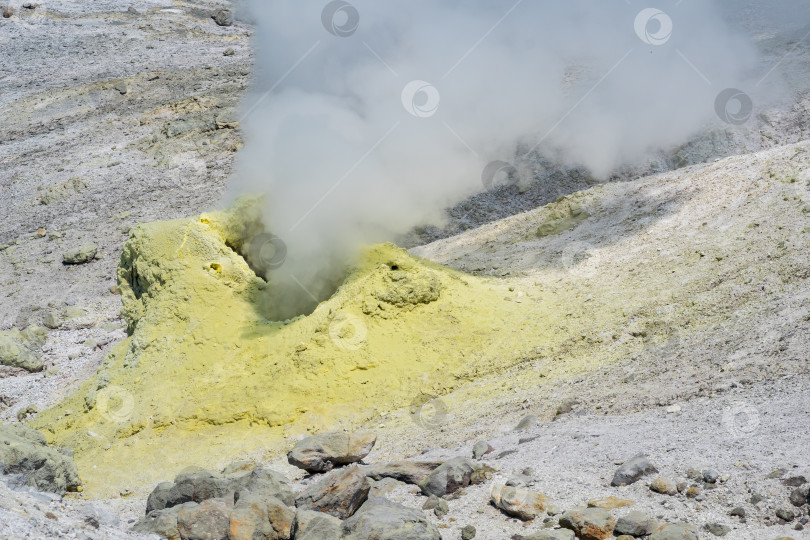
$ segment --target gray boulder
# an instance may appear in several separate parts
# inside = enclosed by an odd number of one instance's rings
[[[429,522],[421,511],[403,506],[383,498],[374,498],[368,500],[353,516],[345,521],[342,526],[342,540],[441,540],[441,536],[437,528]]]
[[[289,508],[277,498],[252,494],[248,492],[242,494],[230,514],[229,535],[229,540],[287,540],[291,539],[291,533],[295,512]]]
[[[795,506],[800,507],[810,502],[810,484],[806,484],[806,485],[795,488],[790,494],[789,498],[791,503]]]
[[[429,476],[419,483],[419,487],[425,495],[435,495],[439,497],[452,493],[462,488],[469,486],[474,468],[471,462],[467,458],[459,457],[447,461],[432,471]]]
[[[296,513],[292,531],[292,537],[296,540],[336,540],[340,538],[342,522],[338,519],[325,513],[315,511],[299,509]]]
[[[219,9],[212,14],[212,18],[218,26],[233,26],[233,17],[230,11],[225,9]]]
[[[228,540],[229,532],[230,514],[232,503],[225,499],[208,499],[197,505],[185,507],[177,513],[177,526],[180,537],[184,540]]]
[[[652,531],[655,524],[647,515],[639,511],[632,511],[626,515],[621,517],[617,521],[613,532],[618,536],[623,534],[635,537],[649,535]]]
[[[347,468],[333,471],[306,489],[295,499],[296,508],[320,511],[341,519],[346,519],[354,514],[367,499],[370,488],[370,481],[358,466],[354,465]]]
[[[653,465],[645,455],[639,454],[621,465],[615,473],[611,484],[614,486],[629,485],[637,481],[643,476],[650,474],[657,473],[658,469]]]
[[[45,437],[39,432],[22,425],[0,424],[0,461],[3,465],[1,469],[3,474],[18,475],[26,484],[39,490],[63,495],[68,491],[73,491],[81,485],[75,464],[71,458],[60,453],[48,446]]]
[[[40,372],[44,367],[41,358],[41,348],[44,344],[47,336],[47,331],[40,327],[32,326],[21,332],[16,329],[0,332],[0,364],[23,369],[30,372]]]
[[[479,440],[473,447],[473,455],[474,459],[481,459],[485,455],[493,451],[494,450],[487,441]]]
[[[438,467],[442,465],[442,462],[422,462],[400,461],[391,463],[379,464],[375,464],[362,467],[363,472],[370,478],[377,480],[384,478],[392,478],[410,484],[418,484],[426,478]]]
[[[583,540],[603,540],[611,536],[616,525],[616,521],[607,510],[599,508],[575,508],[564,513],[559,520],[560,526],[573,531],[577,537]]]
[[[170,540],[180,540],[180,535],[177,520],[178,514],[184,509],[198,506],[197,503],[191,502],[150,512],[147,516],[136,522],[132,529],[135,532],[143,534],[155,534]]]
[[[208,499],[227,497],[238,500],[240,492],[248,492],[266,497],[276,497],[288,506],[294,504],[294,497],[288,479],[279,473],[262,467],[257,467],[251,471],[241,470],[228,473],[219,473],[195,467],[190,467],[180,472],[173,482],[164,482],[158,485],[149,496],[147,500],[146,514],[188,502],[201,502]]]
[[[293,465],[309,472],[327,472],[336,466],[345,465],[361,461],[372,449],[376,441],[376,434],[368,430],[354,433],[338,432],[320,434],[308,437],[296,444],[292,450],[287,454],[288,462]]]

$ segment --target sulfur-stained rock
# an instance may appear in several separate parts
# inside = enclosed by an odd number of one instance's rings
[[[83,264],[93,260],[97,253],[98,247],[94,244],[88,243],[68,251],[63,254],[63,263],[69,265]]]
[[[356,464],[347,468],[333,471],[314,484],[310,486],[295,499],[295,507],[324,512],[340,519],[346,519],[355,513],[367,498],[370,488],[370,481]]]
[[[631,506],[635,504],[633,500],[624,499],[612,496],[604,497],[605,498],[594,499],[587,501],[587,506],[591,508],[600,508],[610,510]]]
[[[31,326],[22,332],[16,329],[0,332],[0,365],[4,365],[23,369],[30,372],[37,372],[42,371],[44,365],[41,359],[41,349],[46,339],[46,331],[41,327]]]
[[[508,514],[524,520],[533,520],[544,512],[547,502],[545,496],[539,493],[527,489],[495,484],[491,491],[491,501],[499,508]]]
[[[437,528],[429,522],[421,511],[403,506],[383,498],[374,498],[368,500],[354,515],[343,523],[341,540],[370,540],[375,539],[408,540],[441,540],[441,536]]]
[[[435,495],[440,497],[452,493],[461,488],[469,486],[474,468],[471,462],[467,458],[459,457],[448,460],[431,472],[429,476],[419,483],[419,487],[425,495]]]
[[[376,434],[369,431],[362,431],[353,433],[339,432],[324,433],[308,437],[297,443],[287,455],[288,462],[293,465],[309,472],[326,472],[337,466],[359,462],[370,452],[376,441]]]
[[[596,508],[575,508],[564,513],[559,522],[561,527],[568,529],[573,531],[577,537],[583,540],[604,540],[611,537],[615,527],[616,521],[607,510]]]
[[[342,521],[337,518],[321,512],[300,509],[295,512],[295,518],[292,531],[292,537],[296,540],[336,540],[340,538]]]
[[[71,458],[48,446],[45,437],[37,431],[22,425],[0,424],[0,463],[4,464],[1,469],[3,474],[20,475],[26,484],[32,486],[41,491],[56,493],[62,495],[79,487],[80,481],[76,467]]]
[[[277,498],[255,495],[248,492],[240,496],[230,514],[229,540],[289,540],[291,536],[291,531],[295,513]]]
[[[661,494],[670,495],[676,495],[678,492],[676,484],[671,480],[661,477],[657,477],[651,482],[649,486],[650,490]]]

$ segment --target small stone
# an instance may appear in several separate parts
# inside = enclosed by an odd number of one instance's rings
[[[520,420],[520,421],[514,429],[514,431],[523,431],[528,429],[532,427],[540,421],[536,415],[528,415]]]
[[[783,485],[790,487],[798,487],[803,485],[807,483],[807,479],[803,476],[799,475],[800,476],[795,476],[787,478],[782,481]]]
[[[129,89],[127,84],[126,81],[120,81],[116,83],[115,83],[113,87],[116,91],[117,91],[122,95],[124,95],[128,93]]]
[[[57,311],[49,311],[45,316],[43,322],[44,326],[50,329],[57,329],[61,326],[62,322],[62,318],[61,314]]]
[[[751,505],[756,505],[761,502],[767,499],[764,495],[754,492],[751,497],[749,501]]]
[[[127,13],[134,15],[139,15],[139,13],[137,9],[133,6],[129,6],[127,10]]]
[[[562,401],[558,406],[555,412],[555,420],[559,417],[566,414],[571,413],[575,409],[579,407],[579,401],[573,398],[567,398]]]
[[[212,19],[220,26],[228,27],[233,25],[233,19],[232,15],[230,11],[225,9],[219,9],[212,15]]]
[[[666,410],[666,412],[670,413],[674,413],[682,411],[681,410],[681,406],[679,405],[671,405],[673,406],[669,406]]]
[[[473,447],[473,455],[474,459],[481,459],[485,455],[492,452],[494,449],[490,446],[488,442],[482,440],[475,443]]]
[[[611,485],[615,486],[628,485],[638,481],[642,476],[650,474],[657,473],[658,469],[653,465],[645,455],[640,454],[627,461],[619,467],[614,476]]]
[[[67,252],[63,254],[63,263],[69,265],[86,263],[94,259],[99,248],[94,244],[88,243]]]
[[[777,517],[785,521],[792,521],[795,517],[793,511],[789,509],[784,507],[779,507],[775,513]]]
[[[741,507],[737,507],[733,508],[729,513],[730,516],[734,516],[739,517],[744,519],[746,515],[745,509]]]
[[[228,48],[223,52],[223,56],[229,57],[235,55],[235,50],[232,48]]]
[[[719,523],[712,522],[704,525],[704,529],[715,536],[721,537],[726,535],[731,531],[730,527]]]
[[[471,540],[475,537],[477,532],[475,527],[471,525],[467,525],[462,528],[461,535],[462,540]]]
[[[713,469],[708,469],[710,470],[705,471],[703,475],[703,480],[708,483],[712,484],[716,483],[720,475],[717,471]]]
[[[606,510],[597,508],[576,508],[566,512],[559,520],[560,526],[574,532],[577,537],[583,540],[605,540],[612,536],[617,521]]]
[[[591,508],[600,508],[608,510],[631,506],[635,504],[632,500],[617,498],[619,497],[610,496],[605,498],[594,499],[587,501],[587,506]]]
[[[701,492],[699,488],[695,486],[690,486],[686,491],[686,497],[689,498],[696,498]]]
[[[679,493],[683,493],[689,487],[687,482],[679,482],[676,487]]]
[[[803,486],[795,488],[791,493],[789,497],[790,502],[795,506],[800,507],[808,503],[808,499],[810,496],[810,484],[808,484]]]
[[[354,514],[366,499],[370,490],[370,481],[355,464],[347,468],[333,471],[328,474],[299,494],[295,501],[295,507],[324,512],[340,519],[346,519]]]
[[[702,476],[701,472],[696,469],[688,469],[686,475],[687,479],[698,481],[702,480],[703,474]]]
[[[676,495],[678,492],[676,484],[672,481],[668,479],[662,477],[658,477],[652,481],[649,487],[652,491],[662,494],[667,495]]]
[[[425,502],[422,507],[423,510],[432,510],[436,508],[440,500],[437,496],[431,494]]]
[[[449,511],[449,506],[446,500],[442,499],[439,499],[434,509],[434,513],[439,519],[446,515]]]

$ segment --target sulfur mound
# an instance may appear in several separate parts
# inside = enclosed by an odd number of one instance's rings
[[[555,317],[555,312],[536,303],[504,301],[505,285],[475,278],[417,258],[390,244],[368,247],[335,294],[309,314],[283,323],[266,319],[262,306],[274,284],[256,275],[243,254],[247,240],[263,230],[257,205],[245,198],[228,211],[206,213],[198,217],[137,226],[125,244],[117,273],[129,337],[114,348],[95,375],[61,404],[39,415],[33,423],[51,440],[72,448],[90,495],[116,493],[120,488],[151,485],[187,465],[214,467],[236,457],[261,451],[272,453],[289,450],[285,435],[356,425],[385,410],[407,406],[417,394],[441,394],[477,376],[517,362],[513,344],[519,337],[522,347],[544,343],[547,322]]]

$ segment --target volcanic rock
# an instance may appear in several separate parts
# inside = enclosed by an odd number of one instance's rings
[[[575,536],[573,532],[567,529],[559,529],[555,530],[546,530],[533,533],[527,536],[523,536],[521,540],[574,540]]]
[[[217,25],[226,27],[233,25],[233,17],[230,11],[225,9],[219,9],[212,15],[212,19],[216,22]]]
[[[288,462],[293,465],[309,472],[327,472],[336,466],[359,462],[370,452],[376,441],[376,433],[367,431],[353,433],[337,432],[319,434],[308,437],[297,443],[287,455]]]
[[[353,516],[345,521],[342,526],[342,540],[368,540],[378,538],[410,540],[441,540],[441,536],[437,528],[429,522],[421,511],[406,507],[383,498],[374,498],[368,500]]]
[[[615,473],[611,484],[614,486],[629,485],[639,480],[642,476],[658,472],[658,469],[649,460],[645,455],[639,454],[626,462],[619,467]]]
[[[495,506],[501,509],[508,514],[524,520],[533,520],[545,511],[546,503],[546,496],[526,489],[496,484],[493,487],[491,493],[491,500]]]
[[[573,531],[577,537],[583,540],[604,540],[612,536],[616,521],[607,510],[596,508],[575,508],[564,513],[559,520],[560,526]]]
[[[370,489],[370,481],[358,466],[354,465],[344,469],[333,471],[325,476],[319,481],[310,486],[295,499],[295,507],[324,512],[340,519],[345,519],[353,515],[366,499]]]
[[[240,496],[230,514],[229,535],[229,540],[288,540],[291,536],[292,525],[295,518],[295,512],[289,508],[281,501],[274,497],[266,497],[252,494],[248,492]]]
[[[213,498],[196,505],[183,508],[177,515],[177,526],[180,537],[184,540],[224,540],[228,538],[229,530],[231,503],[225,499]]]
[[[295,515],[292,531],[292,537],[296,540],[330,540],[340,538],[342,521],[330,515],[320,512],[310,510],[298,509]]]
[[[482,440],[475,443],[473,447],[473,455],[474,459],[481,459],[485,455],[495,450],[490,446],[488,442]]]
[[[30,372],[40,372],[44,366],[41,360],[41,348],[44,344],[47,336],[46,331],[39,327],[31,326],[21,332],[16,329],[0,332],[0,365],[4,365],[23,369]]]
[[[81,485],[76,467],[71,458],[60,453],[48,446],[45,437],[37,431],[22,425],[0,424],[0,460],[2,473],[8,475],[16,475],[21,482],[39,490],[63,495],[68,491],[76,490]]]
[[[419,486],[425,495],[435,495],[440,497],[452,493],[461,488],[469,486],[474,468],[468,459],[462,457],[458,457],[449,460],[444,463],[431,472],[429,476],[419,483]]]
[[[83,264],[93,260],[97,253],[98,247],[94,244],[88,243],[68,251],[63,254],[63,263],[68,265],[77,264]]]
[[[682,524],[663,524],[650,536],[649,540],[700,540],[696,529],[693,525],[681,523]]]
[[[639,511],[633,511],[619,518],[616,523],[614,530],[614,534],[619,535],[625,534],[635,537],[649,535],[653,530],[655,523],[647,515]]]

